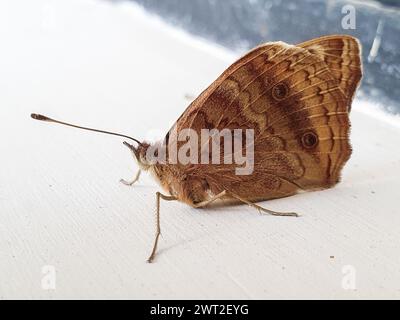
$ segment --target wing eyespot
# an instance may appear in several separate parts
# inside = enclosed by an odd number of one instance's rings
[[[301,142],[304,147],[308,149],[313,148],[318,145],[319,140],[317,134],[311,131],[304,133],[301,138]]]
[[[272,89],[272,97],[276,100],[281,100],[287,97],[289,93],[289,87],[284,83],[277,83]]]

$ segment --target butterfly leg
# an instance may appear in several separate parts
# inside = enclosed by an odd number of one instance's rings
[[[164,195],[159,192],[156,192],[156,234],[154,243],[153,248],[151,254],[148,259],[147,262],[151,263],[154,259],[156,254],[157,246],[159,237],[161,233],[160,224],[160,199],[162,199],[168,201],[172,201],[177,200],[177,198],[173,196]]]
[[[131,186],[137,181],[138,181],[141,173],[141,170],[139,169],[134,178],[132,179],[134,180],[129,181],[123,180],[125,179],[120,179],[120,182],[124,184],[124,185]]]
[[[201,208],[206,206],[212,202],[223,197],[227,195],[227,192],[225,190],[220,193],[207,200],[203,201],[193,205],[196,208]]]
[[[120,182],[128,186],[131,186],[139,179],[141,172],[140,168],[139,171],[138,171],[133,179],[134,180],[129,181],[122,179],[120,179]],[[136,148],[132,145],[125,141],[122,143],[129,148],[135,156],[136,158],[135,151],[136,153]]]
[[[227,190],[226,195],[227,195],[240,201],[256,209],[261,213],[261,211],[267,213],[271,215],[278,216],[293,216],[297,217],[300,216],[296,213],[292,212],[278,212],[270,210],[246,200],[231,192],[228,192]]]

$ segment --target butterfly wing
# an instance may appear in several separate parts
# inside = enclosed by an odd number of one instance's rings
[[[279,42],[272,42],[255,48],[232,65],[188,107],[173,128],[178,132],[183,129],[191,128],[201,135],[201,129],[254,129],[254,171],[249,175],[236,175],[237,164],[186,165],[185,170],[188,175],[206,181],[211,193],[216,194],[226,189],[248,200],[261,200],[291,195],[301,190],[317,189],[330,187],[338,182],[341,169],[350,156],[351,150],[348,136],[350,127],[348,113],[350,101],[341,88],[341,83],[320,55],[312,53],[308,49]],[[204,144],[199,146],[199,155],[204,148]],[[225,156],[221,149],[221,159]]]
[[[316,55],[326,63],[333,76],[338,80],[340,89],[349,100],[350,104],[362,77],[361,46],[359,42],[356,38],[346,35],[329,35],[304,42],[297,45],[298,46],[306,49],[311,53]]]

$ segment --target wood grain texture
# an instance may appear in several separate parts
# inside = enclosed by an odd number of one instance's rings
[[[0,117],[5,120],[0,127],[1,140],[0,149],[0,298],[167,298],[176,299],[199,298],[209,299],[320,298],[400,298],[400,213],[396,202],[400,178],[399,127],[360,112],[371,106],[355,99],[351,116],[352,124],[351,141],[357,147],[345,168],[342,182],[334,188],[261,203],[273,210],[299,211],[302,215],[299,219],[262,216],[245,206],[216,207],[199,211],[181,203],[162,203],[163,223],[162,253],[155,264],[145,263],[154,237],[155,192],[161,189],[145,174],[136,187],[130,188],[118,183],[118,179],[132,177],[137,169],[121,140],[42,124],[31,120],[28,114],[37,111],[72,121],[128,133],[144,139],[153,132],[165,133],[179,116],[187,103],[185,94],[197,94],[220,74],[236,57],[222,59],[219,51],[206,43],[191,39],[150,17],[129,3],[114,6],[110,3],[76,0],[54,3],[58,24],[52,29],[43,29],[39,7],[48,1],[25,1],[21,12],[21,2],[0,2],[0,25],[7,21],[7,27],[0,28],[3,44],[0,80],[4,90],[0,96]],[[57,290],[43,290],[41,284],[44,265],[53,265],[57,273]],[[349,264],[356,269],[356,290],[346,290],[342,288],[343,268]],[[69,21],[74,21],[75,28],[62,28]],[[146,60],[153,61],[151,66],[143,65]],[[25,41],[15,41],[16,35]],[[152,94],[154,86],[159,94]],[[92,12],[81,15],[76,12]]]

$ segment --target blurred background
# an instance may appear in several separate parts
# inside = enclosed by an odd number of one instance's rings
[[[220,44],[236,51],[243,52],[263,42],[280,40],[293,44],[326,34],[343,33],[352,35],[360,39],[363,45],[364,77],[361,88],[358,95],[378,103],[388,112],[396,114],[400,113],[400,106],[399,102],[400,88],[400,0],[363,1],[317,0],[228,0],[221,1],[213,0],[131,0],[141,5],[147,10],[160,16],[171,24],[184,29],[189,32]],[[354,8],[354,25],[351,20]]]

